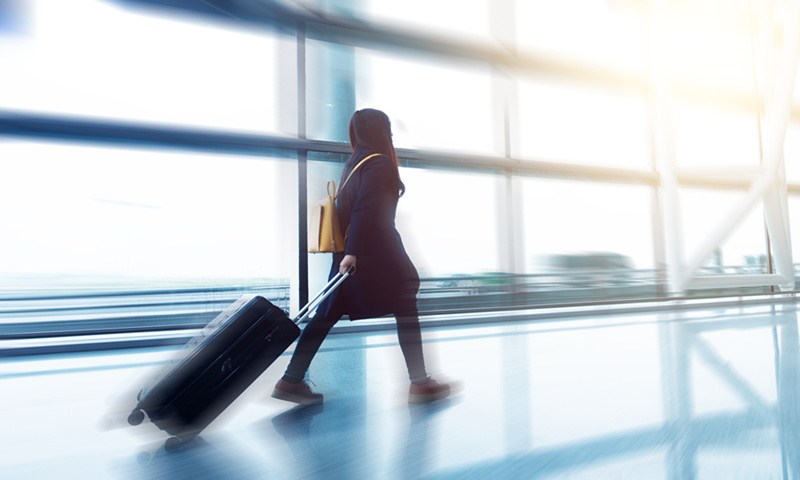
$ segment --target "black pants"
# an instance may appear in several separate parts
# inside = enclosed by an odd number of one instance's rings
[[[315,314],[303,330],[299,339],[294,353],[285,373],[284,379],[293,382],[298,382],[303,380],[311,362],[330,330],[345,313],[340,302],[334,302],[327,315]],[[417,309],[395,314],[399,342],[409,373],[409,377],[412,382],[425,381],[427,377],[422,347],[421,332]]]

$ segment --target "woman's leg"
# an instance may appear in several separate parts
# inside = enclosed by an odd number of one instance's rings
[[[284,375],[282,380],[292,383],[299,383],[304,379],[310,364],[333,325],[342,317],[343,311],[340,305],[336,302],[331,307],[326,315],[322,315],[318,312],[311,319],[302,331],[290,362]]]
[[[412,383],[425,383],[428,379],[428,375],[426,371],[422,346],[421,329],[420,329],[418,313],[415,309],[401,313],[395,314],[396,319],[397,331],[399,343],[406,362],[410,379]]]
[[[415,309],[400,314],[396,314],[398,338],[407,366],[411,383],[409,390],[409,402],[414,403],[428,402],[442,399],[450,395],[451,391],[450,385],[446,383],[440,383],[430,378],[426,371],[422,346],[421,332],[418,313]]]

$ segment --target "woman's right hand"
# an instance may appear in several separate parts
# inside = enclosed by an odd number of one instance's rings
[[[340,274],[344,275],[351,267],[352,269],[351,275],[354,275],[356,271],[357,257],[354,255],[345,255],[343,259],[340,263],[339,268]]]

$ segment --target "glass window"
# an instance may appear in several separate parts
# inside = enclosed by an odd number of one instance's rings
[[[308,0],[315,7],[334,14],[353,17],[376,22],[380,25],[386,25],[412,33],[418,32],[430,37],[473,38],[483,40],[490,38],[488,16],[489,0],[438,0],[434,2],[423,0],[408,0],[401,2],[390,0]]]
[[[473,274],[499,270],[498,249],[500,244],[497,214],[496,179],[494,175],[445,170],[401,168],[401,177],[406,186],[406,193],[399,201],[396,222],[408,253],[422,276],[442,276],[454,274]]]
[[[406,29],[412,29],[432,37],[449,36],[463,39],[468,38],[482,40],[491,39],[488,18],[488,10],[492,7],[489,0],[439,0],[432,2],[425,0],[408,0],[401,2],[390,0],[367,0],[364,6],[363,15],[367,18],[394,25]]]
[[[642,185],[608,184],[549,178],[522,178],[523,254],[527,276],[519,288],[526,302],[530,304],[545,304],[628,298],[652,298],[659,294],[661,279],[654,260],[655,254],[652,212],[652,187]]]
[[[606,0],[561,0],[556,2],[544,0],[517,0],[516,5],[516,29],[520,49],[533,51],[559,57],[587,61],[631,69],[641,69],[645,55],[646,38],[642,24],[636,10],[625,6],[625,2],[610,2]]]
[[[309,39],[306,43],[306,62],[307,66],[306,83],[306,121],[308,138],[336,141],[349,143],[348,128],[350,119],[356,108],[355,94],[356,86],[355,53],[353,48]]]
[[[457,65],[417,58],[397,57],[362,49],[354,49],[322,42],[308,41],[308,137],[317,139],[349,142],[348,131],[349,120],[355,110],[363,108],[376,108],[384,111],[391,118],[395,147],[402,148],[432,149],[475,153],[493,153],[492,81],[488,67],[470,63]]]
[[[0,36],[10,35],[11,36],[24,33],[28,30],[31,17],[27,2],[20,0],[5,0],[0,3]]]
[[[550,161],[566,161],[593,165],[649,169],[652,161],[649,146],[649,130],[644,101],[641,97],[579,88],[563,84],[536,82],[521,82],[520,87],[520,138],[513,143],[519,146],[521,157]]]
[[[296,183],[284,181],[297,169],[293,162],[251,157],[9,141],[0,143],[0,214],[4,227],[0,233],[0,277],[40,277],[51,283],[63,279],[113,279],[123,284],[156,281],[193,282],[211,280],[288,280],[296,268],[287,252],[296,252],[296,217],[291,209],[284,207],[287,198],[296,198]]]
[[[709,2],[704,5],[686,4],[671,4],[671,16],[667,21],[668,36],[666,54],[666,60],[670,75],[677,79],[689,80],[693,84],[711,88],[733,89],[755,94],[755,87],[753,69],[754,62],[753,49],[753,8],[754,3],[749,7],[738,2]]]
[[[689,172],[694,168],[713,167],[724,167],[722,171],[730,173],[730,167],[746,167],[751,169],[760,165],[759,130],[756,116],[697,107],[684,106],[675,107],[675,139],[676,159],[679,166]]]
[[[797,265],[800,263],[800,234],[797,233],[797,229],[800,224],[800,195],[789,195],[788,199],[789,215],[789,224],[793,227],[790,227],[792,244],[792,253],[794,264]]]
[[[0,108],[170,124],[272,133],[278,129],[276,37],[246,29],[243,25],[233,28],[202,22],[193,17],[179,17],[123,8],[112,2],[93,0],[58,1],[54,0],[38,0],[28,7],[32,21],[31,34],[25,37],[0,38],[4,67],[0,82]]]
[[[718,249],[711,253],[698,274],[719,274],[762,273],[766,271],[766,245],[763,209],[759,206],[748,213],[740,212],[741,220],[739,224]],[[713,235],[721,222],[730,215],[737,213],[732,210],[746,194],[746,192],[710,190],[683,187],[680,191],[680,205],[683,222],[682,227],[685,245],[685,257],[690,258],[709,236]]]
[[[419,59],[392,57],[363,50],[358,57],[357,108],[371,107],[383,110],[392,118],[395,147],[456,151],[477,154],[503,153],[495,151],[492,100],[492,78],[488,67],[473,63],[457,64]]]
[[[627,185],[592,183],[557,179],[525,178],[523,182],[523,211],[527,272],[536,273],[567,269],[653,269],[654,265],[651,187],[640,185]]]
[[[787,130],[784,145],[784,152],[785,170],[787,181],[794,183],[800,183],[800,124],[796,123],[789,123]]]

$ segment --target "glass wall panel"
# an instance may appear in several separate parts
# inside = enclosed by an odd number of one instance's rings
[[[791,183],[800,183],[800,124],[796,123],[790,123],[787,129],[784,145],[784,155],[786,179]]]
[[[556,2],[544,0],[516,0],[516,31],[520,49],[533,51],[557,57],[605,64],[632,70],[642,69],[644,64],[646,43],[645,31],[636,9],[629,6],[629,2],[610,2],[606,0],[561,0]]]
[[[308,138],[344,142],[349,143],[348,129],[349,121],[356,108],[355,92],[357,83],[355,61],[356,63],[354,48],[310,39],[306,41],[306,63],[307,67],[306,84],[307,93],[306,97],[307,133]]]
[[[489,10],[492,6],[490,0],[441,0],[434,2],[423,0],[409,0],[401,2],[390,0],[365,0],[358,3],[363,3],[363,9],[359,14],[370,20],[374,20],[409,30],[416,31],[426,36],[436,37],[447,36],[462,39],[470,39],[482,41],[491,39],[489,24]]]
[[[744,2],[707,2],[703,5],[692,2],[680,3],[674,2],[670,4],[670,17],[665,21],[667,28],[666,50],[667,56],[666,61],[671,78],[694,85],[701,85],[705,88],[729,90],[733,89],[748,93],[755,93],[753,43],[756,34],[755,19],[753,7],[755,3],[749,5]],[[759,81],[766,83],[764,78]]]
[[[731,167],[745,167],[741,172],[751,172],[760,165],[760,155],[758,121],[755,115],[747,115],[734,112],[714,110],[706,108],[680,105],[675,110],[675,139],[676,161],[683,171],[691,172],[695,169],[715,168],[721,173],[732,173]]]
[[[413,148],[468,152],[474,154],[504,153],[495,150],[492,102],[492,78],[488,66],[470,63],[457,64],[421,58],[396,57],[364,50],[359,52],[357,60],[358,72],[356,94],[357,108],[371,107],[384,110],[392,119],[395,146],[399,148]]]
[[[296,134],[295,125],[304,121],[308,139],[348,143],[348,122],[354,110],[373,106],[391,117],[396,147],[504,157],[506,133],[513,158],[648,171],[653,169],[649,100],[640,92],[591,88],[591,77],[573,83],[544,71],[518,76],[483,63],[434,55],[419,46],[417,55],[306,39],[306,74],[296,71],[297,43],[292,33],[265,33],[242,22],[225,24],[102,0],[33,0],[20,10],[15,24],[0,22],[4,70],[0,77],[0,109],[225,131]],[[266,281],[298,285],[297,163],[271,158],[0,139],[0,287],[77,282],[111,286],[257,283]],[[408,191],[398,204],[397,227],[423,279],[424,307],[447,308],[443,287],[455,285],[458,309],[533,301],[546,284],[545,300],[654,294],[657,276],[658,221],[654,221],[653,186],[594,182],[589,178],[506,177],[487,170],[401,168]],[[408,47],[421,37],[442,37],[468,45],[495,44],[490,22],[506,18],[520,53],[643,75],[647,71],[649,34],[645,12],[632,2],[599,0],[530,1],[312,0],[307,3],[327,12],[388,24],[407,33]],[[686,95],[693,84],[743,93],[754,91],[753,60],[745,8],[736,5],[714,8],[669,4],[668,79]],[[675,110],[675,155],[681,174],[704,173],[740,181],[758,168],[760,152],[757,115],[680,103]],[[760,207],[741,215],[738,229],[710,256],[701,273],[750,273],[765,270],[766,245]],[[684,188],[680,195],[686,255],[694,253],[744,192]],[[308,207],[324,194],[326,180],[338,180],[348,154],[308,153]],[[800,126],[792,125],[786,135],[786,169],[789,182],[800,182]],[[325,283],[331,255],[308,255],[311,294]],[[514,224],[516,209],[503,206],[521,196],[521,223]],[[304,85],[306,110],[292,112]],[[792,196],[790,213],[800,212],[800,201]],[[507,274],[508,270],[521,272],[522,281]]]
[[[576,87],[562,83],[525,81],[520,83],[520,138],[511,143],[519,146],[519,156],[538,160],[571,162],[602,166],[650,169],[652,163],[645,104],[642,97]]]
[[[792,245],[792,254],[795,267],[800,263],[800,233],[798,233],[798,226],[800,226],[800,196],[796,195],[791,195],[788,197],[789,215],[789,220]]]
[[[699,274],[715,274],[766,273],[766,245],[763,209],[760,205],[749,212],[735,212],[736,204],[745,196],[746,192],[709,190],[690,188],[683,188],[680,192],[680,205],[683,222],[682,226],[687,258],[693,255],[704,243],[707,238],[713,235],[723,221],[731,215],[736,215],[739,219],[737,227],[720,246],[709,256]]]
[[[0,142],[0,218],[4,219],[0,237],[0,278],[12,283],[24,279],[46,285],[75,281],[123,286],[169,283],[173,285],[271,281],[288,283],[296,267],[291,260],[296,249],[296,217],[285,201],[297,197],[296,183],[289,177],[296,168],[294,162],[251,157],[14,141]]]
[[[583,254],[593,252],[604,252],[616,254],[625,258],[625,264],[631,268],[650,269],[654,267],[651,187],[640,185],[625,185],[581,182],[559,179],[525,178],[523,182],[523,208],[527,271],[533,273],[541,269],[542,263],[549,255],[565,253]]]
[[[498,228],[498,211],[495,175],[444,170],[401,168],[401,176],[406,186],[406,193],[399,201],[396,222],[408,253],[422,276],[447,276],[457,274],[475,275],[484,272],[496,271],[500,268],[498,250],[503,235]]]
[[[375,108],[383,110],[391,119],[396,148],[416,148],[467,152],[475,154],[493,153],[492,79],[488,67],[472,63],[455,65],[422,58],[400,57],[310,40],[308,44],[308,136],[315,139],[349,142],[348,131],[349,120],[356,109]]]
[[[273,133],[278,130],[276,37],[239,26],[235,28],[202,22],[195,17],[180,17],[121,7],[117,3],[97,0],[78,0],[67,2],[55,0],[37,0],[27,6],[31,24],[29,36],[0,37],[0,49],[3,53],[3,73],[0,78],[0,108],[190,126]]]
[[[462,39],[468,38],[480,41],[491,39],[488,17],[490,0],[438,0],[434,2],[422,0],[409,0],[402,2],[390,0],[307,0],[314,7],[333,14],[376,22],[378,27],[385,25],[413,34],[418,33],[432,37],[446,37]]]
[[[522,207],[526,273],[532,274],[527,282],[534,295],[529,301],[538,303],[581,298],[627,297],[656,294],[657,277],[655,273],[651,186],[606,184],[543,178],[524,178],[522,182]]]

